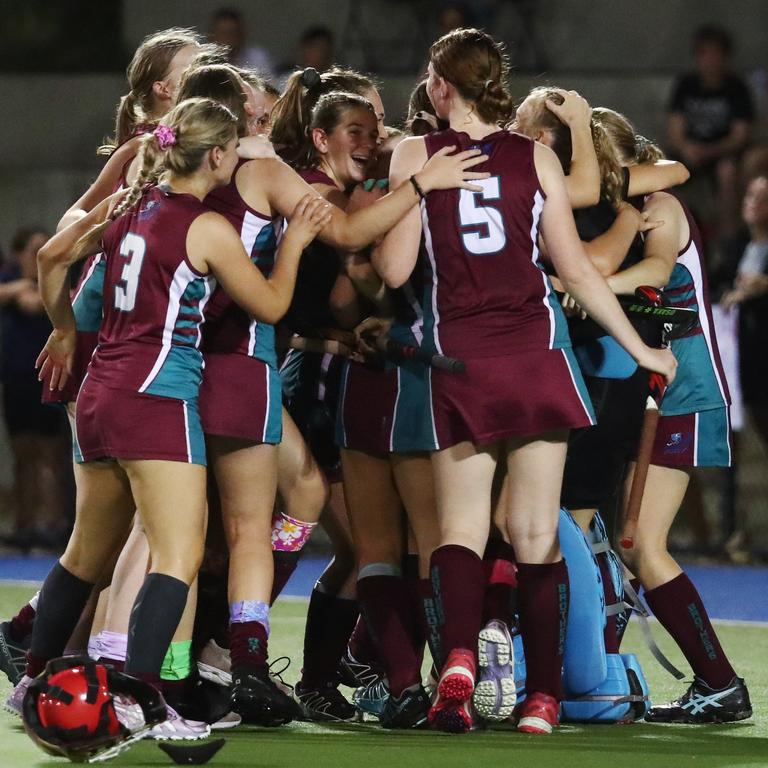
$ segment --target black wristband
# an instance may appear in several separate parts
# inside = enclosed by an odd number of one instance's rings
[[[423,200],[426,196],[423,190],[416,179],[415,175],[410,175],[410,181],[419,197]]]

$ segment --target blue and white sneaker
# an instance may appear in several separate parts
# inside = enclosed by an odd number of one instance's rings
[[[479,633],[478,642],[478,679],[473,695],[473,703],[476,713],[485,721],[498,722],[507,720],[512,713],[516,702],[516,688],[514,676],[514,650],[511,635],[505,623],[499,620],[490,620]]]
[[[4,710],[21,718],[23,707],[23,701],[27,690],[33,679],[25,674],[15,686],[4,704]]]
[[[387,680],[383,678],[377,678],[369,685],[357,688],[354,692],[352,699],[355,706],[361,714],[369,714],[379,718],[383,714],[390,696],[389,686]]]
[[[744,720],[752,716],[752,708],[747,688],[743,679],[735,677],[723,689],[713,689],[696,676],[688,689],[679,699],[667,704],[651,707],[645,717],[646,722],[689,724],[714,724]]]

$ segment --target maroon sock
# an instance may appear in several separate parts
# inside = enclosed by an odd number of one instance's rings
[[[483,606],[483,623],[493,620],[503,621],[508,626],[512,626],[514,619],[514,604],[517,586],[516,566],[514,550],[510,544],[500,539],[489,541],[483,560],[483,566],[486,582]]]
[[[294,572],[298,564],[301,553],[301,551],[288,552],[278,551],[273,551],[274,575],[272,590],[270,598],[270,606],[273,605]]]
[[[162,694],[162,682],[159,674],[139,672],[131,673],[131,676],[151,685]]]
[[[419,555],[410,553],[404,558],[403,575],[407,588],[411,616],[409,624],[412,630],[412,645],[416,651],[420,668],[423,660],[428,634],[424,613],[420,588],[419,565]]]
[[[616,622],[617,636],[617,643],[619,650],[630,619],[633,612],[631,608],[627,608],[621,615],[621,618]],[[641,587],[639,579],[633,577],[629,582],[630,585],[636,594],[639,594]],[[631,602],[631,598],[626,597],[627,602]]]
[[[435,601],[431,578],[419,579],[418,589],[422,604],[421,618],[424,622],[427,641],[434,664],[437,670],[441,670],[445,660],[442,647],[441,630],[443,623],[441,608]]]
[[[115,659],[103,656],[99,658],[98,663],[102,663],[113,667],[116,671],[120,672],[124,671],[125,664],[125,660]]]
[[[338,666],[359,616],[359,609],[357,601],[326,593],[316,587],[312,592],[308,609],[304,641],[301,686],[306,689],[321,688],[336,681]]]
[[[568,573],[564,559],[555,563],[539,564],[518,563],[519,605],[520,623],[527,669],[526,688],[529,695],[536,690],[561,700],[562,696],[562,667],[569,594]]]
[[[9,633],[14,640],[18,642],[22,641],[31,633],[36,611],[29,603],[26,603],[10,621]]]
[[[367,663],[374,665],[380,665],[380,655],[369,629],[367,622],[361,614],[356,622],[353,631],[349,637],[348,646],[349,652],[355,661]]]
[[[604,554],[598,554],[597,560],[600,571],[603,586],[606,608],[617,603],[618,599],[616,595],[607,556]],[[616,614],[611,615],[607,615],[604,630],[604,641],[606,653],[610,653],[614,654],[619,653],[619,643]]]
[[[192,688],[192,678],[188,677],[180,680],[166,680],[161,678],[161,691],[164,697],[172,699],[177,699],[184,696],[189,693]]]
[[[722,648],[697,590],[685,573],[681,574],[660,586],[645,592],[645,599],[656,617],[679,646],[697,676],[713,689],[723,689],[734,677],[735,673]]]
[[[366,621],[376,643],[392,695],[399,696],[404,689],[419,683],[421,662],[413,643],[414,632],[410,597],[406,581],[400,576],[388,574],[364,576],[357,581],[358,599]],[[360,571],[365,573],[365,568]]]
[[[230,627],[230,652],[232,669],[243,669],[254,670],[266,667],[267,659],[268,633],[264,624],[259,621],[233,622]]]
[[[460,648],[475,652],[478,635],[482,625],[482,604],[485,582],[481,558],[474,551],[459,545],[443,545],[433,552],[430,569],[435,600],[439,605],[443,620],[441,635],[441,642],[444,656],[446,661],[452,650]]]

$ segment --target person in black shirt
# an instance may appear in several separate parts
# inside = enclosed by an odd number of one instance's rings
[[[715,183],[720,235],[732,235],[738,225],[738,183],[736,158],[747,145],[754,116],[754,109],[750,93],[744,81],[728,69],[733,42],[723,28],[707,26],[698,29],[693,38],[693,48],[696,70],[679,78],[674,87],[668,110],[668,142],[673,152],[679,155],[694,175],[706,175]]]

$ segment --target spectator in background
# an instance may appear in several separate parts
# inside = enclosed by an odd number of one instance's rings
[[[248,46],[247,41],[247,30],[244,16],[239,9],[231,7],[223,7],[213,13],[210,23],[210,40],[219,45],[227,47],[229,52],[227,57],[229,62],[235,65],[255,69],[266,78],[271,78],[274,74],[274,64],[269,53],[265,48],[258,46]]]
[[[54,547],[66,541],[67,523],[64,515],[66,494],[62,469],[68,467],[63,412],[56,407],[41,405],[42,384],[38,381],[34,363],[52,331],[38,292],[36,254],[48,238],[47,232],[37,227],[21,228],[13,237],[9,261],[0,271],[0,381],[2,385],[4,414],[14,461],[14,481],[15,529],[5,543],[27,550],[34,546]]]
[[[306,29],[299,40],[298,49],[298,57],[296,66],[301,69],[308,67],[313,67],[321,73],[330,68],[334,62],[334,38],[332,32],[325,26],[314,26]]]
[[[754,116],[752,99],[745,81],[729,70],[732,47],[731,37],[724,29],[714,26],[704,26],[697,30],[692,41],[696,71],[683,76],[676,82],[669,106],[668,143],[675,154],[681,158],[691,171],[692,177],[705,175],[714,183],[718,218],[718,236],[732,236],[738,226],[738,158],[747,145]]]

